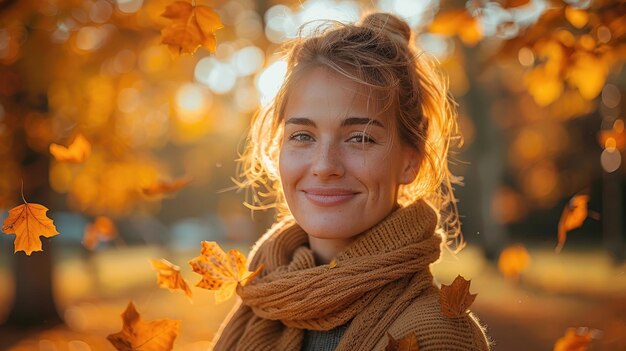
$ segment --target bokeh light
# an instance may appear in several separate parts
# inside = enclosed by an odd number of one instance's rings
[[[262,105],[267,105],[277,94],[285,78],[287,71],[287,62],[281,59],[274,62],[261,72],[256,82],[256,86],[261,96],[260,100]]]
[[[188,83],[181,86],[176,93],[176,102],[177,118],[183,122],[188,124],[192,124],[203,118],[205,118],[212,101],[212,97],[208,90],[201,85],[193,83]]]
[[[230,64],[222,62],[212,57],[206,57],[197,62],[194,74],[197,81],[205,85],[211,89],[211,91],[217,94],[224,94],[230,92],[236,83],[237,75],[235,71]]]
[[[107,33],[104,27],[85,26],[78,31],[76,35],[76,47],[81,50],[86,51],[93,51],[98,49],[103,46],[105,42],[107,37]]]
[[[602,168],[608,173],[614,172],[620,168],[622,160],[621,159],[621,155],[619,151],[614,148],[607,148],[603,150],[600,159]]]
[[[143,0],[116,0],[117,2],[118,8],[121,12],[129,14],[137,12],[141,8],[143,4]]]

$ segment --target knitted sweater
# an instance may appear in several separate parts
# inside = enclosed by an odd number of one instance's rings
[[[238,287],[239,301],[216,336],[215,350],[268,351],[272,350],[299,351],[305,349],[321,349],[325,343],[330,351],[337,342],[336,350],[383,351],[389,342],[389,335],[397,340],[411,333],[416,334],[420,351],[451,350],[463,351],[474,350],[478,351],[489,350],[489,343],[483,329],[471,313],[454,318],[443,316],[439,302],[439,288],[434,284],[429,265],[439,259],[441,239],[435,232],[437,216],[431,207],[422,200],[411,205],[397,210],[361,236],[336,257],[336,265],[316,265],[306,234],[297,224],[282,224],[274,228],[260,239],[252,253],[251,269],[264,262],[266,270],[246,287]],[[336,329],[348,323],[346,330]]]

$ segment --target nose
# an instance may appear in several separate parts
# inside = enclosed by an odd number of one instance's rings
[[[344,173],[344,167],[341,154],[339,147],[331,142],[322,143],[320,142],[312,161],[311,171],[313,175],[318,177],[321,179],[341,177]]]

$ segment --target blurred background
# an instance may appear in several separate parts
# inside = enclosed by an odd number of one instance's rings
[[[625,152],[626,148],[625,111],[626,3],[621,1],[561,0],[419,0],[195,0],[194,4],[209,6],[219,14],[224,27],[216,31],[217,46],[214,54],[201,47],[194,55],[173,55],[161,41],[161,30],[172,22],[161,15],[174,0],[0,0],[0,220],[4,221],[10,209],[26,201],[46,205],[60,235],[43,239],[43,251],[27,256],[21,251],[14,254],[14,235],[0,235],[0,350],[88,351],[114,350],[105,337],[122,329],[120,314],[131,299],[144,319],[182,319],[174,350],[208,350],[212,336],[235,299],[216,306],[211,292],[193,287],[193,305],[180,293],[158,288],[149,258],[165,258],[180,266],[182,274],[193,285],[199,280],[186,262],[198,255],[202,239],[245,252],[274,220],[273,210],[251,212],[244,204],[246,191],[237,191],[233,179],[251,116],[275,94],[287,69],[280,52],[281,43],[295,36],[300,26],[317,18],[355,22],[363,11],[380,10],[399,14],[414,28],[416,45],[439,60],[449,77],[452,94],[458,100],[460,124],[466,142],[454,152],[452,169],[466,184],[456,188],[467,247],[455,256],[447,251],[433,268],[440,283],[449,284],[458,273],[473,281],[471,291],[479,295],[472,308],[486,325],[497,350],[551,350],[569,327],[590,338],[589,350],[626,350]],[[80,134],[87,158],[69,163],[51,155],[50,144],[70,145]]]

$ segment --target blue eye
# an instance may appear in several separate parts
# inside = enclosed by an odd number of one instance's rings
[[[307,142],[314,141],[313,137],[306,133],[300,132],[296,132],[289,136],[288,140],[293,140],[297,142]]]
[[[372,139],[369,135],[361,133],[359,133],[351,136],[348,140],[348,141],[352,141],[358,143],[375,143],[374,139]]]

